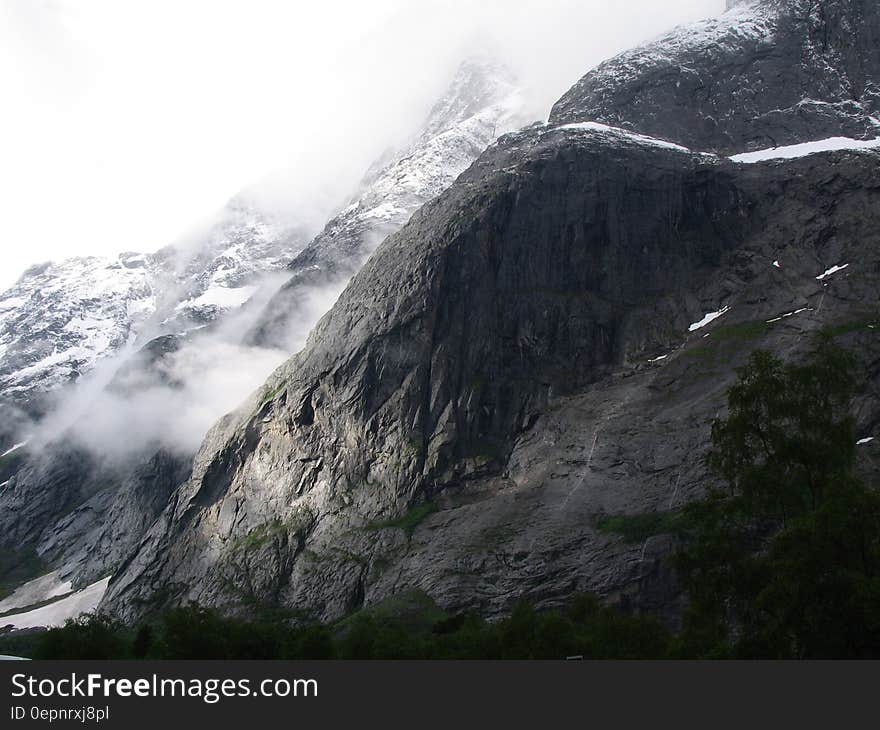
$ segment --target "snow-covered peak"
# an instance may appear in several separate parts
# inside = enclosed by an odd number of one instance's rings
[[[524,95],[511,72],[505,67],[486,58],[476,58],[462,63],[444,93],[409,142],[396,151],[388,153],[368,171],[354,200],[327,224],[324,229],[291,264],[292,278],[269,303],[249,338],[253,343],[295,350],[303,344],[304,336],[333,301],[320,296],[323,307],[303,307],[303,289],[338,292],[384,238],[401,228],[415,211],[449,187],[497,137],[520,127],[528,121]]]
[[[198,327],[246,301],[263,275],[284,268],[307,240],[304,233],[283,224],[239,197],[220,211],[210,225],[171,246],[150,254],[127,252],[114,257],[77,257],[30,267],[10,289],[0,295],[0,396],[24,406],[33,396],[57,389],[93,369],[100,361],[119,352],[124,347],[167,332],[179,332]]]
[[[167,271],[172,273],[165,286],[166,298],[158,307],[158,333],[186,330],[212,320],[221,313],[244,303],[255,290],[259,280],[265,273],[282,270],[303,247],[307,239],[307,231],[281,221],[270,213],[237,196],[220,213],[211,226],[192,239],[182,241],[159,252]]]
[[[389,214],[394,210],[406,211],[404,221],[418,207],[444,190],[497,137],[525,123],[523,94],[511,71],[504,66],[485,58],[476,58],[462,63],[440,100],[435,104],[421,128],[409,143],[392,155],[387,163],[368,177],[355,205],[362,210],[384,211]]]
[[[79,257],[31,267],[12,288],[0,295],[0,391],[7,397],[17,397],[37,386],[41,391],[58,387],[91,369],[100,358],[118,350],[131,340],[135,332],[155,312],[155,259],[151,256],[123,254],[117,257]]]
[[[374,165],[365,177],[355,200],[337,216],[319,236],[317,242],[329,232],[339,229],[344,220],[357,216],[362,221],[367,218],[383,221],[395,228],[400,227],[418,207],[444,190],[468,167],[485,148],[501,135],[519,127],[526,121],[524,96],[511,70],[487,57],[475,57],[465,61],[460,65],[439,101],[435,103],[422,126],[407,144],[383,157],[381,164]]]
[[[670,66],[675,66],[692,54],[711,54],[719,57],[727,50],[740,48],[744,42],[767,47],[773,44],[776,13],[772,7],[756,0],[745,0],[729,7],[728,11],[719,16],[676,27],[662,35],[624,52],[597,67],[590,75],[594,93],[613,92],[643,77],[647,77]],[[686,74],[686,67],[680,70]]]
[[[522,113],[521,91],[514,75],[509,68],[487,56],[476,56],[462,62],[441,98],[435,103],[414,145],[418,144],[456,127],[470,119],[482,116],[504,117],[506,112],[515,115]]]
[[[434,104],[422,125],[405,145],[389,151],[368,170],[350,207],[366,207],[385,200],[395,192],[389,189],[389,183],[401,185],[400,192],[426,198],[433,197],[447,187],[474,159],[471,149],[477,149],[477,155],[497,137],[522,125],[526,120],[524,115],[525,105],[523,92],[511,70],[487,56],[475,56],[462,62],[438,101]],[[461,149],[466,146],[467,164],[462,163]]]
[[[812,3],[801,0],[753,0],[734,4],[722,15],[679,27],[600,64],[579,80],[554,106],[549,121],[555,125],[594,121],[657,138],[670,140],[690,148],[728,155],[837,136],[861,139],[874,136],[880,105],[880,58],[876,53],[876,38],[880,28],[880,12],[877,5],[834,0]]]

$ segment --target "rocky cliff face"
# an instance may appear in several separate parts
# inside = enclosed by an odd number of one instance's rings
[[[235,369],[256,363],[237,354],[241,342],[297,349],[297,342],[325,312],[348,279],[385,234],[400,228],[421,204],[440,193],[499,134],[522,119],[523,99],[508,70],[483,58],[464,63],[418,133],[398,151],[386,155],[371,168],[355,198],[308,247],[291,268],[294,279],[281,294],[266,302],[278,283],[256,286],[269,273],[285,268],[298,249],[290,232],[239,199],[232,202],[212,227],[192,241],[147,256],[128,254],[117,260],[73,260],[26,275],[8,297],[8,358],[0,360],[8,372],[4,395],[33,410],[37,395],[51,392],[129,346],[132,351],[104,386],[89,399],[51,438],[37,438],[0,460],[0,550],[31,548],[75,586],[87,585],[115,569],[165,507],[170,492],[187,478],[193,454],[186,444],[156,438],[155,429],[146,431],[137,422],[143,412],[177,408],[181,419],[189,418],[186,377],[206,377],[193,363],[215,371],[224,367],[213,360],[229,356],[227,378],[235,381],[248,377]],[[78,434],[86,421],[108,408],[129,408],[135,423],[120,423],[115,440],[127,441],[124,458],[91,440],[87,449]],[[223,394],[194,406],[222,414]],[[83,321],[100,336],[87,341],[78,336]],[[284,356],[260,373],[263,378]]]
[[[849,137],[874,137],[880,127],[880,22],[874,0],[755,0],[741,4],[716,19],[677,29],[658,40],[618,56],[585,75],[554,107],[549,121],[556,124],[593,120],[674,141],[696,149],[731,153],[841,135]]]
[[[447,191],[382,244],[313,332],[305,349],[282,367],[252,399],[211,431],[195,461],[192,477],[172,495],[167,508],[112,582],[103,607],[127,619],[188,598],[242,613],[260,604],[291,608],[326,620],[407,589],[420,588],[446,608],[498,613],[522,596],[552,606],[576,590],[593,590],[620,603],[676,614],[677,591],[662,558],[670,546],[662,534],[633,545],[602,529],[603,516],[671,510],[704,489],[709,478],[701,456],[736,366],[756,346],[792,357],[809,345],[809,334],[827,325],[859,353],[867,378],[856,418],[866,438],[880,423],[880,342],[877,338],[880,282],[880,159],[869,141],[809,145],[743,158],[726,156],[777,143],[803,143],[839,133],[869,137],[877,79],[877,7],[855,0],[747,4],[717,21],[695,25],[601,65],[559,100],[549,122],[500,139]],[[875,441],[864,443],[864,460],[877,460]]]
[[[138,545],[148,523],[161,513],[175,487],[189,476],[191,459],[161,450],[131,462],[119,463],[109,462],[67,440],[52,444],[51,450],[23,455],[21,462],[3,478],[2,505],[3,550],[9,551],[33,550],[46,566],[58,568],[65,579],[71,581],[75,587],[87,585],[108,575]]]
[[[73,385],[103,364],[132,353],[109,387],[131,382],[130,372],[177,349],[182,338],[238,309],[268,274],[283,268],[307,240],[301,228],[283,225],[240,197],[230,202],[210,226],[193,239],[153,254],[123,254],[115,258],[77,258],[30,268],[0,302],[0,570],[22,553],[38,554],[46,566],[57,568],[77,587],[107,576],[130,550],[135,548],[146,527],[161,513],[172,490],[188,476],[191,460],[184,448],[164,450],[151,443],[134,444],[125,460],[84,446],[76,435],[82,424],[73,421],[65,432],[33,437],[34,422],[53,412],[59,398],[82,399],[86,394],[70,395]],[[117,434],[122,441],[141,438],[137,425],[131,424],[131,434]],[[82,402],[82,420],[96,415]],[[94,383],[98,395],[103,378]]]

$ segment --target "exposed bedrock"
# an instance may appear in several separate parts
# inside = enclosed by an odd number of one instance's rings
[[[612,600],[675,614],[679,593],[663,561],[670,541],[662,536],[632,545],[598,528],[601,515],[674,509],[707,486],[703,460],[709,421],[721,411],[734,368],[757,345],[790,357],[810,344],[807,334],[832,323],[855,345],[872,377],[860,401],[860,426],[877,425],[877,332],[866,324],[877,308],[880,173],[875,153],[826,153],[790,161],[743,165],[618,134],[537,126],[501,139],[447,191],[380,247],[313,332],[305,350],[285,364],[253,399],[209,433],[192,474],[110,586],[104,607],[128,619],[186,599],[245,613],[257,605],[285,606],[315,618],[330,619],[408,588],[421,588],[446,608],[499,613],[521,596],[551,606],[577,590],[595,590]],[[688,331],[709,312],[725,312],[702,329]],[[822,281],[815,277],[842,262],[852,265]]]

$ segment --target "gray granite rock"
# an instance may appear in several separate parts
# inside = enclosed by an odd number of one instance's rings
[[[161,606],[190,599],[245,614],[256,605],[278,605],[326,620],[407,589],[420,588],[446,609],[502,613],[520,596],[551,606],[578,590],[592,590],[625,606],[658,610],[673,622],[680,597],[667,564],[668,537],[631,545],[599,529],[602,516],[674,509],[705,489],[709,480],[703,460],[710,420],[723,411],[725,389],[750,350],[761,345],[789,358],[809,347],[809,334],[826,325],[856,323],[847,335],[874,374],[859,417],[865,429],[877,422],[878,339],[864,321],[866,310],[876,311],[880,260],[880,169],[874,152],[830,152],[788,161],[743,165],[618,133],[537,126],[501,139],[449,190],[380,247],[314,331],[305,350],[283,367],[253,399],[212,431],[196,460],[194,471],[112,583],[103,607],[129,619]],[[843,261],[852,265],[821,282],[815,277]],[[708,312],[727,312],[705,327],[690,331]]]
[[[621,54],[590,71],[555,104],[549,120],[555,124],[596,121],[671,140],[696,149],[731,153],[835,136],[874,138],[880,128],[880,19],[875,0],[751,0],[714,19],[676,29],[657,40]]]

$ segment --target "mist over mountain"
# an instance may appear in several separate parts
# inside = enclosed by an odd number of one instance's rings
[[[89,372],[101,361],[130,346],[162,334],[187,332],[206,324],[249,299],[263,276],[282,269],[306,243],[308,233],[304,228],[284,226],[243,199],[234,200],[218,214],[215,222],[197,239],[150,254],[125,252],[114,258],[86,257],[35,266],[28,270],[12,288],[0,295],[0,384],[4,398],[20,404],[76,380]]]
[[[509,69],[486,56],[470,58],[459,68],[446,91],[433,107],[423,128],[408,145],[378,161],[366,175],[354,200],[328,222],[323,231],[310,242],[288,266],[291,276],[265,308],[246,338],[251,344],[280,346],[290,352],[298,351],[304,343],[303,337],[317,320],[311,314],[314,310],[313,300],[327,291],[338,293],[385,237],[399,229],[419,207],[445,190],[493,140],[529,121],[525,93]]]
[[[24,444],[9,455],[22,460],[0,494],[10,545],[36,543],[36,550],[78,585],[106,573],[162,507],[211,425],[252,393],[278,365],[303,344],[310,329],[331,306],[351,276],[382,238],[400,228],[413,212],[448,186],[497,136],[525,121],[525,98],[510,71],[485,55],[464,61],[420,128],[399,150],[389,150],[372,167],[344,207],[310,243],[305,242],[306,227],[283,224],[242,195],[231,201],[208,228],[154,254],[123,254],[117,259],[74,259],[28,273],[4,298],[7,348],[3,354],[6,408],[18,408],[33,417],[6,435],[6,445]]]
[[[191,601],[240,617],[261,610],[306,621],[332,621],[415,590],[450,613],[506,614],[522,598],[539,608],[558,607],[581,591],[628,610],[651,612],[673,627],[681,621],[684,593],[668,560],[677,540],[662,518],[635,541],[607,525],[675,513],[717,482],[704,457],[713,420],[725,411],[727,391],[750,352],[759,347],[788,360],[802,356],[820,331],[852,351],[864,378],[853,412],[860,471],[877,474],[880,419],[880,257],[880,8],[870,0],[747,0],[710,19],[680,26],[589,68],[536,121],[517,75],[487,56],[465,61],[416,134],[379,158],[322,227],[279,225],[240,205],[186,250],[106,260],[80,259],[29,272],[1,301],[3,397],[35,418],[30,433],[8,433],[0,466],[0,547],[39,555],[47,589],[92,587],[103,612],[130,622]]]

